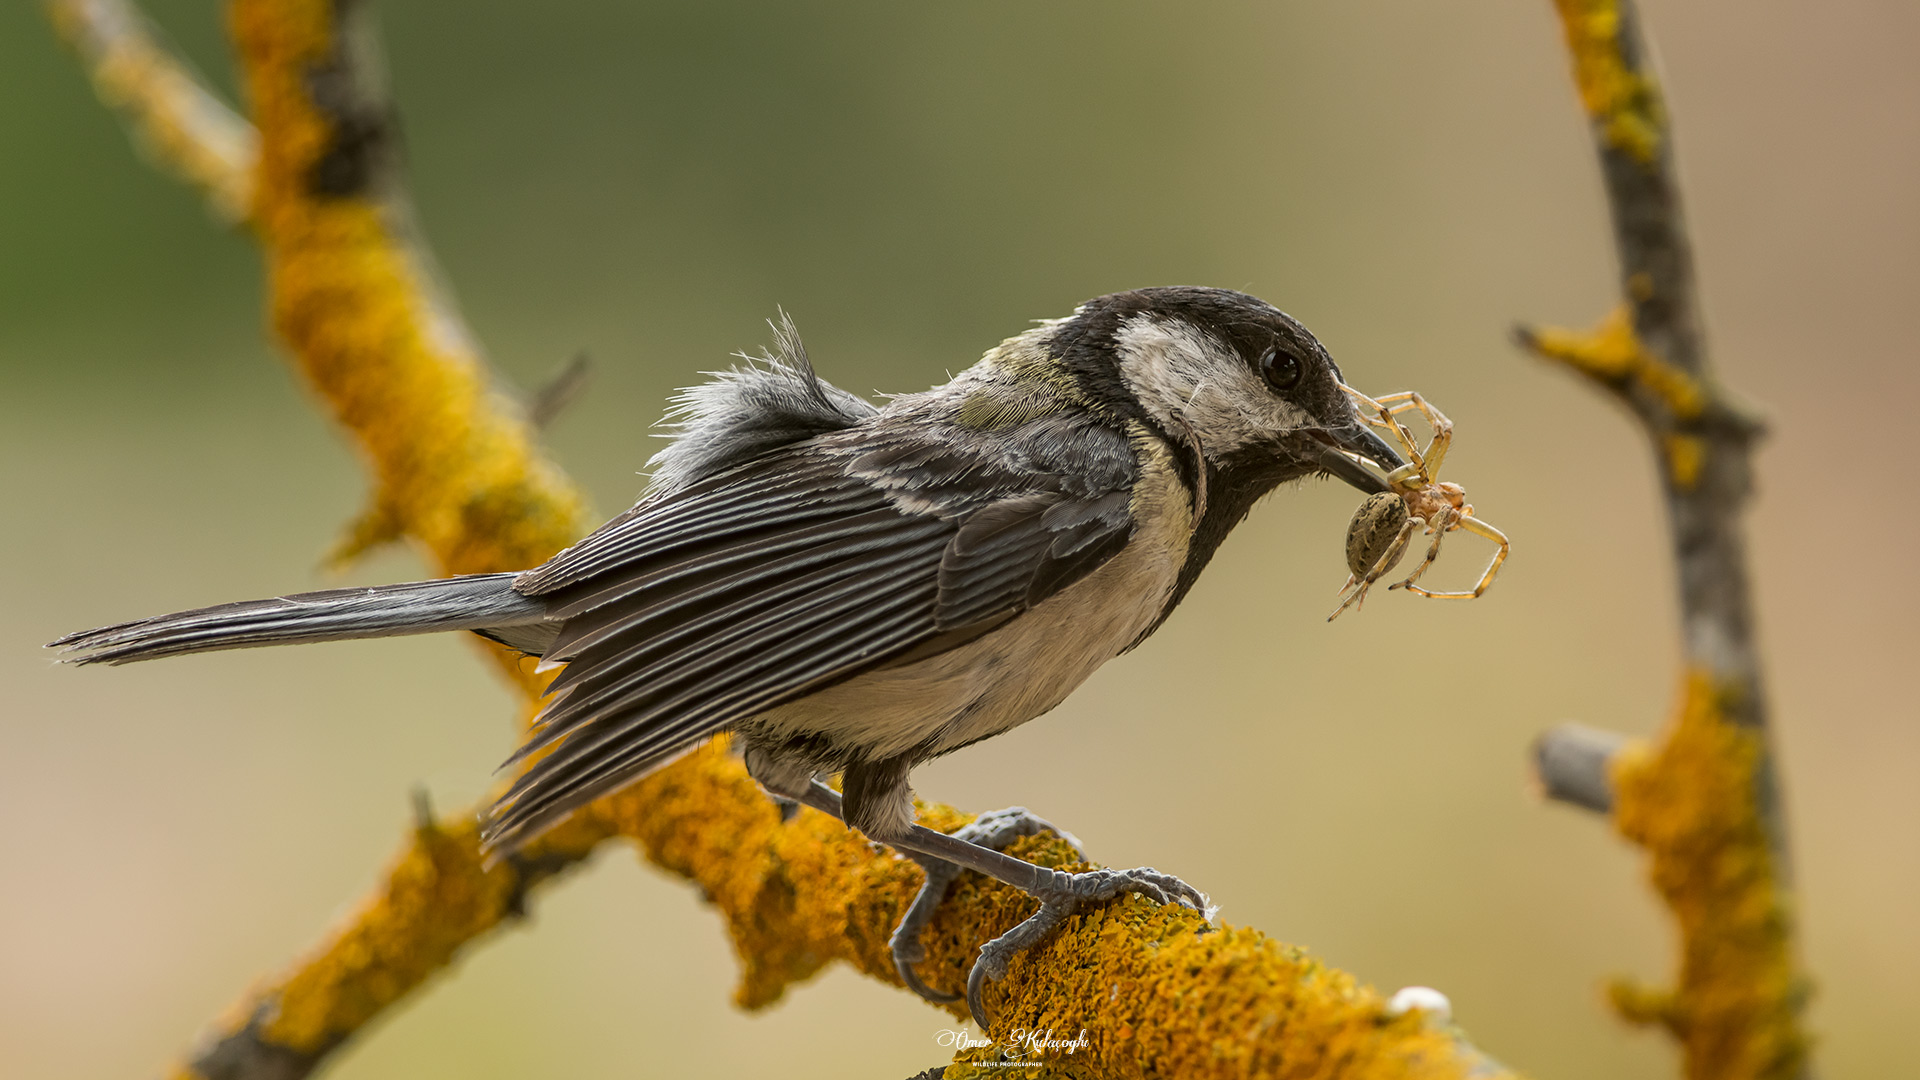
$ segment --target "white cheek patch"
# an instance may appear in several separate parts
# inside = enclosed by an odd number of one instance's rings
[[[1308,425],[1311,420],[1303,411],[1276,396],[1241,357],[1207,333],[1184,321],[1140,315],[1125,322],[1116,336],[1121,373],[1148,413],[1165,429],[1177,431],[1176,409],[1214,457],[1253,444],[1271,444],[1280,433]]]

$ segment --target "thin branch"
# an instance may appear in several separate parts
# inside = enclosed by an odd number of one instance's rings
[[[489,866],[478,851],[478,815],[470,811],[434,821],[430,813],[418,814],[410,837],[377,886],[321,945],[294,963],[284,975],[250,992],[196,1048],[176,1075],[211,1080],[298,1080],[320,1067],[357,1032],[447,967],[461,950],[522,915],[531,890],[581,864],[612,833],[606,819],[585,814],[509,858]]]
[[[255,224],[268,264],[273,322],[312,387],[362,448],[376,479],[375,509],[340,557],[350,557],[354,548],[395,534],[411,537],[449,574],[518,569],[537,564],[580,535],[588,524],[583,499],[537,449],[532,428],[488,383],[487,372],[451,302],[434,288],[422,248],[407,226],[392,133],[392,112],[367,75],[364,38],[349,31],[358,5],[241,0],[233,5],[232,21],[256,122],[262,134]]]
[[[79,55],[102,101],[126,116],[161,165],[201,190],[222,220],[237,222],[247,218],[252,202],[252,174],[259,147],[255,130],[158,41],[145,17],[122,0],[48,0],[48,14],[61,35]]]
[[[1534,744],[1535,778],[1544,797],[1600,813],[1609,813],[1613,806],[1611,770],[1614,761],[1629,740],[1615,733],[1568,723],[1543,733]]]
[[[1669,118],[1631,0],[1556,0],[1582,101],[1589,116],[1610,206],[1621,277],[1623,304],[1592,332],[1521,329],[1520,340],[1538,354],[1571,367],[1624,403],[1639,420],[1659,457],[1678,581],[1686,670],[1681,706],[1662,743],[1609,756],[1615,824],[1652,855],[1654,882],[1676,915],[1684,939],[1678,986],[1660,994],[1616,988],[1615,1001],[1630,1018],[1664,1024],[1682,1041],[1690,1078],[1784,1078],[1808,1074],[1807,1039],[1799,1023],[1806,996],[1790,932],[1786,832],[1767,732],[1767,709],[1752,616],[1741,513],[1751,490],[1751,449],[1762,427],[1718,383],[1706,359],[1689,245],[1675,176]]]
[[[576,400],[592,380],[593,366],[589,356],[585,351],[575,354],[569,363],[535,391],[527,407],[528,421],[538,429],[544,430]]]

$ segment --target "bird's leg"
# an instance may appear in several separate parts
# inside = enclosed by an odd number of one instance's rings
[[[883,841],[911,857],[923,857],[976,871],[1027,893],[1040,901],[1039,911],[1004,934],[984,944],[968,980],[967,999],[973,1019],[985,1031],[990,1025],[983,1001],[984,983],[1003,978],[1010,957],[1036,944],[1084,902],[1105,900],[1136,891],[1162,903],[1182,902],[1212,917],[1206,896],[1177,878],[1145,867],[1122,871],[1103,869],[1074,874],[1044,868],[964,838],[913,825],[905,836]],[[806,805],[844,820],[840,794],[817,780],[799,798]]]
[[[926,878],[888,942],[897,972],[908,987],[927,1000],[944,1004],[957,1000],[959,996],[931,989],[922,982],[913,967],[927,959],[921,935],[943,901],[947,888],[963,869],[948,860],[910,853],[909,857],[922,867]],[[1072,835],[1029,812],[1022,806],[987,812],[949,835],[1001,853],[1016,839],[1051,830],[1067,842],[1083,859],[1086,853]]]

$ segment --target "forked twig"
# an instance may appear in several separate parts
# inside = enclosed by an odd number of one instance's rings
[[[1666,735],[1654,746],[1607,741],[1564,727],[1543,737],[1536,754],[1544,791],[1588,808],[1610,809],[1619,831],[1650,852],[1653,881],[1679,922],[1683,949],[1675,988],[1657,992],[1617,982],[1612,996],[1623,1016],[1666,1026],[1683,1045],[1687,1075],[1696,1080],[1784,1080],[1811,1074],[1801,1016],[1807,995],[1792,936],[1786,832],[1767,727],[1768,713],[1754,629],[1741,514],[1751,490],[1751,448],[1762,426],[1721,388],[1707,363],[1689,245],[1674,172],[1671,126],[1632,0],[1556,0],[1583,105],[1589,116],[1611,211],[1623,297],[1620,307],[1591,332],[1521,329],[1518,337],[1533,352],[1572,368],[1623,403],[1639,421],[1658,455],[1678,578],[1685,671],[1680,705]]]

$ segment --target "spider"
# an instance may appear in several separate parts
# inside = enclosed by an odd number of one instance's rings
[[[1505,534],[1475,516],[1461,485],[1435,479],[1451,440],[1452,422],[1414,391],[1386,395],[1377,400],[1343,385],[1369,424],[1390,429],[1411,462],[1386,475],[1390,490],[1372,495],[1359,506],[1349,526],[1345,552],[1351,575],[1341,590],[1343,601],[1327,618],[1331,621],[1351,606],[1361,605],[1371,586],[1401,562],[1417,527],[1433,537],[1423,560],[1407,579],[1391,585],[1429,598],[1471,599],[1480,597],[1492,583],[1511,546]],[[1445,533],[1462,528],[1499,545],[1489,565],[1472,591],[1432,591],[1415,584],[1437,559]],[[1425,453],[1419,450],[1410,432],[1394,416],[1415,409],[1425,417],[1433,433]]]

